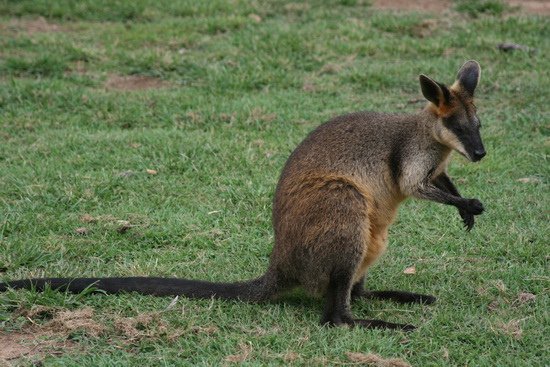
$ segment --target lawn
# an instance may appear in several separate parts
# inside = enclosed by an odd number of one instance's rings
[[[319,326],[322,302],[297,291],[271,304],[250,304],[233,301],[160,298],[136,295],[68,294],[56,292],[11,291],[0,294],[0,350],[19,339],[19,353],[4,354],[11,364],[57,366],[172,365],[354,365],[370,359],[369,353],[415,366],[545,366],[550,362],[549,242],[550,62],[550,24],[548,16],[528,14],[495,1],[458,1],[455,8],[443,14],[382,11],[361,0],[291,2],[281,1],[213,1],[0,0],[0,280],[45,276],[170,276],[222,281],[242,280],[260,275],[267,266],[272,245],[271,204],[278,176],[292,149],[314,128],[335,115],[358,110],[413,112],[423,107],[418,80],[420,72],[449,85],[464,61],[475,58],[483,69],[476,102],[488,156],[475,165],[456,155],[449,171],[464,196],[479,198],[487,207],[470,233],[465,231],[455,208],[417,200],[407,200],[390,232],[389,250],[370,272],[366,285],[372,289],[401,289],[436,295],[439,301],[432,305],[401,305],[387,301],[359,301],[352,306],[356,316],[417,325],[418,329],[410,333]],[[502,42],[512,42],[529,47],[505,53],[495,47]]]

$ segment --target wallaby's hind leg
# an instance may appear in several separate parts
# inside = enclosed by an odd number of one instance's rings
[[[354,284],[351,291],[351,299],[353,300],[366,297],[367,296],[367,292],[364,286],[365,276],[362,276],[361,279]]]
[[[351,276],[343,272],[334,272],[331,276],[326,295],[325,307],[321,323],[331,326],[335,326],[345,324],[353,324],[353,317],[350,310],[350,290]]]
[[[343,325],[358,326],[370,328],[400,329],[406,331],[410,331],[416,328],[412,325],[391,323],[380,320],[364,319],[354,319],[350,310],[350,304],[352,284],[352,274],[346,271],[336,271],[331,276],[326,296],[326,302],[321,323],[326,325],[333,326]]]
[[[386,291],[367,291],[364,287],[364,275],[360,280],[353,285],[351,292],[351,297],[353,300],[361,298],[373,299],[374,298],[391,300],[400,303],[412,303],[431,304],[436,301],[436,297],[433,296],[403,291],[392,290]]]

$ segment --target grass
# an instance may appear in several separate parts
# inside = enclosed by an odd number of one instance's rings
[[[415,366],[543,366],[549,362],[548,227],[549,81],[549,18],[512,13],[504,17],[478,12],[475,19],[453,14],[445,21],[426,14],[379,12],[361,1],[295,3],[242,1],[20,1],[0,0],[0,272],[4,280],[35,276],[161,275],[217,280],[237,280],[257,276],[266,268],[273,240],[271,228],[271,202],[278,175],[291,150],[316,126],[336,114],[358,110],[412,112],[422,105],[410,102],[420,97],[417,75],[423,73],[450,84],[463,61],[476,58],[483,68],[477,103],[488,155],[480,164],[469,164],[457,156],[449,170],[465,196],[479,198],[487,207],[471,233],[466,233],[454,208],[412,200],[405,203],[391,232],[389,250],[371,272],[366,286],[376,289],[405,289],[437,295],[438,303],[432,306],[405,306],[379,301],[355,303],[354,314],[420,326],[414,333],[319,327],[322,302],[297,293],[272,304],[255,305],[233,302],[179,299],[174,307],[164,312],[172,299],[134,295],[112,296],[23,291],[0,294],[0,329],[11,333],[28,326],[29,320],[15,315],[16,308],[40,305],[73,309],[92,306],[98,319],[110,326],[115,318],[159,311],[167,331],[131,341],[111,331],[96,337],[80,332],[69,336],[80,346],[60,355],[44,357],[43,365],[219,365],[230,355],[245,356],[245,364],[333,365],[350,363],[345,352],[360,352],[404,359]],[[164,88],[124,92],[103,86],[112,75],[136,75],[158,78],[170,84]],[[539,49],[536,53],[499,53],[495,45],[507,40]],[[521,292],[535,294],[535,301],[519,301]],[[416,275],[402,274],[405,267],[416,266]],[[165,335],[182,330],[182,336],[173,340]],[[74,232],[83,226],[88,232],[84,235]],[[119,230],[127,221],[131,229]]]
[[[471,16],[476,17],[480,14],[501,15],[511,7],[501,0],[455,0],[456,6],[457,11],[466,13]]]

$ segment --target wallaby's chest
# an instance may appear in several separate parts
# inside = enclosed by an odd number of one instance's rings
[[[441,156],[438,161],[439,162],[434,162],[433,166],[431,170],[428,175],[428,179],[431,179],[436,177],[445,172],[448,166],[450,159],[450,149],[449,151],[443,152],[442,152]]]

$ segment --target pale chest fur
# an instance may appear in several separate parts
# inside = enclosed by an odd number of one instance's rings
[[[399,181],[399,187],[402,193],[406,196],[411,196],[413,192],[417,191],[418,187],[425,185],[432,179],[445,172],[449,162],[450,156],[450,150],[446,149],[436,150],[422,152],[412,156],[403,162],[402,175]]]
[[[434,178],[438,176],[443,173],[446,173],[447,168],[449,164],[451,156],[450,154],[451,150],[449,150],[445,152],[444,151],[441,162],[436,166],[430,178]]]

